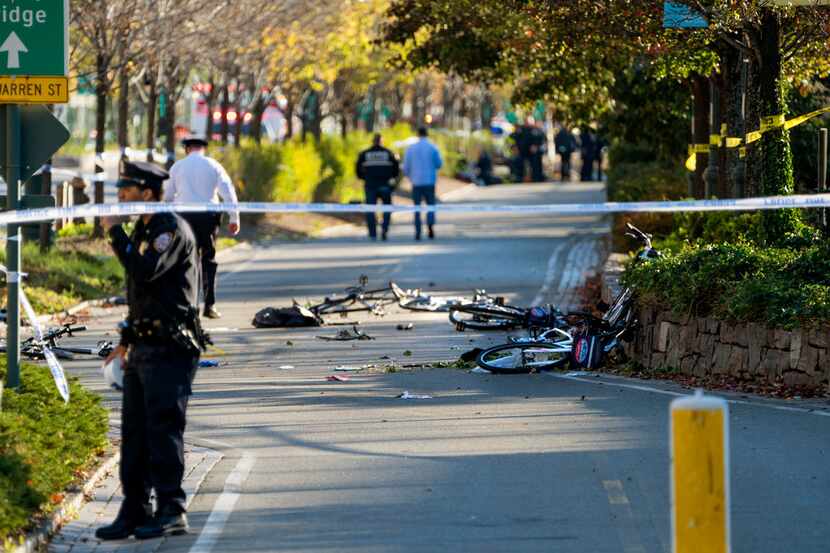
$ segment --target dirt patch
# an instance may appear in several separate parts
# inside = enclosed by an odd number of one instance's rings
[[[666,380],[674,382],[690,389],[703,389],[735,393],[752,394],[765,397],[787,399],[830,398],[830,391],[825,387],[794,387],[785,385],[782,380],[768,381],[757,379],[746,379],[728,375],[709,375],[702,377],[683,374],[675,371],[665,370],[654,370],[630,363],[623,363],[603,369],[606,373],[646,380]]]

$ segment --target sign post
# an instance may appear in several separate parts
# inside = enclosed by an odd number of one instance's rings
[[[3,129],[0,133],[0,153],[7,190],[5,209],[16,210],[22,206],[47,203],[39,196],[20,197],[22,184],[69,138],[69,133],[44,106],[28,106],[24,104],[51,104],[68,102],[69,0],[0,0],[0,117]],[[7,362],[7,386],[14,389],[20,385],[19,361],[20,351],[20,295],[22,239],[19,225],[7,225]]]

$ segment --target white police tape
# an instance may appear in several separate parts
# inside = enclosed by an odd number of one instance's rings
[[[69,386],[63,368],[54,354],[44,341],[43,329],[32,306],[22,286],[19,287],[20,300],[27,318],[28,318],[34,330],[35,337],[40,344],[54,381],[59,392],[65,403],[69,403],[70,395]],[[0,271],[10,276],[14,275],[20,277],[20,273],[9,272],[5,266],[0,263]]]
[[[830,207],[830,194],[820,194],[765,197],[739,199],[588,203],[566,204],[496,205],[474,204],[445,204],[432,206],[311,203],[281,203],[245,202],[237,204],[191,203],[172,204],[163,202],[110,204],[88,204],[64,208],[45,208],[0,212],[0,225],[35,223],[61,219],[89,217],[114,217],[169,212],[190,213],[215,212],[270,213],[308,212],[327,213],[418,213],[502,213],[567,215],[572,214],[603,214],[635,212],[667,213],[689,211],[747,211],[792,208],[811,208]]]

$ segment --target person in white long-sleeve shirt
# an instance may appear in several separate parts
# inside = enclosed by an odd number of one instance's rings
[[[219,162],[206,155],[207,140],[199,137],[189,137],[182,140],[187,155],[172,166],[169,179],[165,182],[163,200],[172,203],[221,203],[237,204],[238,200],[234,186],[228,174]],[[216,253],[216,240],[221,222],[221,213],[182,213],[181,215],[191,226],[195,236],[202,266],[202,281],[204,296],[204,316],[215,319],[221,316],[215,307],[215,286],[218,264],[215,259]],[[230,220],[228,230],[231,235],[237,235],[240,229],[239,211],[229,212]]]

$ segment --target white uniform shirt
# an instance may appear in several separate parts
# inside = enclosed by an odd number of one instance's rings
[[[224,203],[237,204],[238,200],[234,186],[228,174],[219,162],[197,151],[192,153],[175,163],[170,170],[170,178],[165,182],[163,200],[172,203]],[[230,222],[239,224],[239,211],[232,211],[230,215]]]

